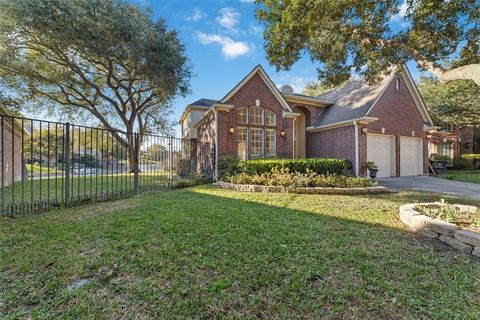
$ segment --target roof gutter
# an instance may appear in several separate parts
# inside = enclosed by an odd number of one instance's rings
[[[321,126],[316,127],[310,126],[305,129],[309,132],[316,132],[335,128],[345,126],[351,125],[357,123],[357,125],[360,124],[367,124],[378,120],[378,118],[376,117],[363,116],[363,117],[356,118],[338,122]]]

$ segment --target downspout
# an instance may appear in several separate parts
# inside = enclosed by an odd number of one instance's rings
[[[218,150],[219,146],[218,135],[218,112],[214,107],[213,112],[214,110],[215,126],[215,160],[214,177],[216,181],[218,178]]]
[[[355,150],[355,162],[354,166],[355,172],[355,176],[359,177],[359,163],[360,165],[359,156],[359,138],[358,125],[357,121],[354,121],[353,124],[354,124],[354,128]]]

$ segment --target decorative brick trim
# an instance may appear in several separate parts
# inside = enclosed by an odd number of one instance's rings
[[[298,188],[278,186],[249,185],[234,184],[222,181],[219,181],[215,184],[221,188],[249,192],[283,193],[313,194],[334,194],[349,195],[372,194],[390,192],[387,188],[380,186],[360,188],[335,188],[313,187],[298,187]]]
[[[480,233],[467,230],[459,229],[456,225],[440,220],[431,218],[420,213],[413,209],[417,206],[440,206],[440,203],[410,203],[400,207],[399,212],[400,220],[415,232],[427,237],[436,238],[454,248],[464,253],[480,257]],[[460,211],[476,211],[478,207],[461,205],[454,205],[455,208]]]

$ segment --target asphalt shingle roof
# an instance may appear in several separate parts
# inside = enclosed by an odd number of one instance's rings
[[[354,119],[365,116],[367,115],[368,111],[393,76],[393,74],[385,77],[375,85],[369,85],[365,79],[355,80],[339,88],[325,93],[317,97],[322,100],[333,101],[334,103],[326,108],[314,121],[312,124],[313,127],[323,126]]]
[[[188,105],[202,106],[206,107],[210,107],[214,104],[218,102],[218,100],[217,100],[202,98]]]

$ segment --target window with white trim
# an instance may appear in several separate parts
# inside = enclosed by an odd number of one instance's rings
[[[238,127],[237,130],[237,155],[240,160],[246,160],[247,158],[247,142],[248,144],[247,135],[247,128],[245,127]]]
[[[446,156],[452,158],[453,152],[452,144],[450,143],[440,143],[438,146],[437,150],[437,154],[441,156]]]
[[[249,108],[250,118],[250,124],[259,125],[263,125],[264,123],[264,109],[261,107],[251,107]]]
[[[265,156],[268,157],[275,157],[276,155],[276,129],[272,129],[270,128],[265,130]]]
[[[248,122],[248,109],[245,107],[241,108],[240,108],[238,112],[239,118],[238,122],[242,124],[247,124]]]
[[[262,158],[264,155],[264,129],[262,128],[252,128],[254,127],[250,128],[250,141],[251,147],[250,145],[251,154],[252,158]]]
[[[272,126],[276,125],[276,116],[274,112],[270,110],[266,109],[265,110],[265,125]]]

